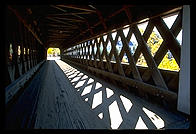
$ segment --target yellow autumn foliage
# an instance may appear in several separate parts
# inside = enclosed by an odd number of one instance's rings
[[[148,40],[147,39],[147,44],[152,56],[154,57],[156,53],[161,45],[163,41],[163,39],[153,31],[150,36]],[[168,51],[166,54],[159,65],[158,66],[159,69],[161,69],[173,71],[179,71],[180,69],[178,65],[173,57],[169,59],[168,56]],[[142,53],[141,54],[138,59],[136,63],[136,65],[147,67],[147,63]],[[125,60],[123,57],[122,62],[126,62],[126,58]],[[144,32],[141,28],[140,31],[142,33]]]
[[[48,54],[52,54],[50,55],[55,54],[60,55],[60,49],[58,48],[48,48],[47,53]]]

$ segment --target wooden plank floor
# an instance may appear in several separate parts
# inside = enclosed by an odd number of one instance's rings
[[[35,124],[34,128],[61,129],[154,129],[169,128],[169,125],[181,122],[185,120],[185,118],[179,114],[168,111],[154,104],[152,104],[126,91],[126,89],[122,90],[115,87],[79,69],[77,69],[60,60],[51,60],[44,63],[47,64],[44,79],[40,86],[41,88],[36,114]],[[180,125],[176,128],[182,127]]]

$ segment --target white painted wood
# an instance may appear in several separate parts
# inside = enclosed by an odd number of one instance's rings
[[[180,71],[179,86],[178,99],[178,103],[177,108],[178,110],[187,114],[190,114],[190,6],[188,5],[184,5],[183,8],[183,18],[182,23],[183,33],[181,51],[181,56]]]

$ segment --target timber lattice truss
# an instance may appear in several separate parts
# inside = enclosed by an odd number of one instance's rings
[[[176,104],[177,98],[178,86],[179,72],[164,71],[157,68],[161,62],[168,50],[170,50],[176,61],[179,67],[180,65],[180,57],[181,47],[176,39],[177,35],[178,35],[182,28],[182,10],[179,10],[178,16],[170,29],[166,25],[161,16],[157,16],[148,20],[148,24],[142,36],[138,28],[137,23],[132,24],[130,23],[129,27],[129,31],[126,37],[123,32],[124,28],[120,28],[115,31],[111,31],[106,34],[101,35],[91,39],[81,42],[77,45],[64,51],[64,56],[65,60],[80,66],[90,71],[95,72],[113,80],[124,83],[128,85],[137,89],[140,95],[146,93],[158,97],[167,102],[173,102],[170,104]],[[156,27],[163,39],[163,41],[161,45],[154,56],[150,53],[147,45],[147,41],[151,34],[154,27]],[[132,55],[128,44],[133,34],[135,35],[138,45],[134,55]],[[135,65],[140,55],[142,53],[149,67],[145,68]],[[120,36],[123,46],[119,54],[116,49],[116,44]],[[125,53],[128,58],[128,65],[121,62]],[[109,53],[107,53],[107,45],[111,43],[111,49]],[[116,32],[116,35],[114,39],[112,37],[112,33]],[[111,61],[113,55],[116,62]],[[102,53],[100,50],[101,46],[103,48]],[[127,16],[129,16],[128,13],[127,11]],[[153,81],[154,82],[148,82]]]

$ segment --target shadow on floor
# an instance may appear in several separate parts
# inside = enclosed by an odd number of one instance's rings
[[[66,76],[70,81],[72,85],[78,94],[82,99],[85,102],[90,106],[90,110],[96,113],[100,120],[102,120],[112,129],[160,129],[173,122],[180,120],[179,116],[172,114],[172,113],[147,102],[138,97],[132,95],[126,91],[120,90],[115,87],[88,74],[75,68],[60,60],[57,60],[56,63],[62,70]]]

